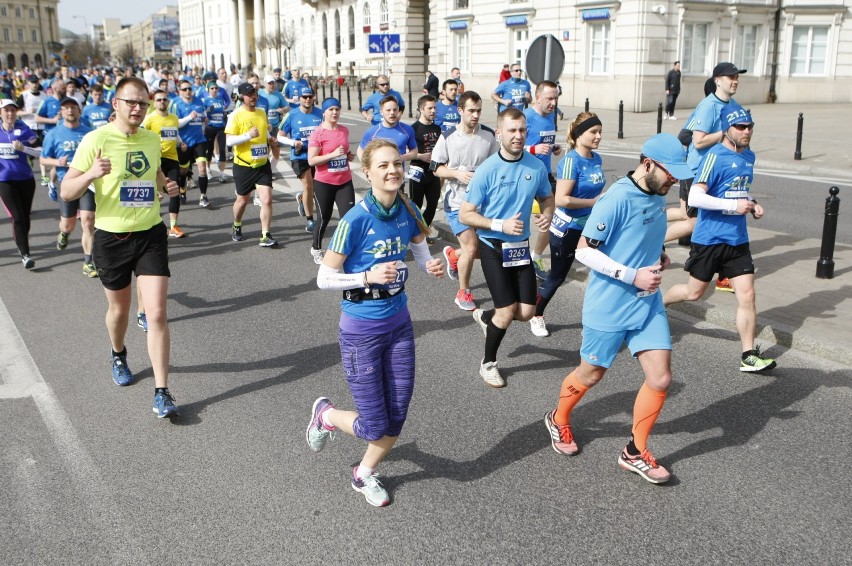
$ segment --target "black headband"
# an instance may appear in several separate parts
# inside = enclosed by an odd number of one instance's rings
[[[576,126],[572,131],[573,139],[577,139],[584,133],[591,128],[595,126],[602,126],[602,122],[600,120],[597,116],[593,116],[588,118]]]

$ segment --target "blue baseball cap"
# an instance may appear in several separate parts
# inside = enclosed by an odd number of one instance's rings
[[[666,133],[660,133],[647,140],[642,147],[642,154],[646,157],[661,164],[672,176],[680,180],[693,178],[694,174],[690,168],[686,165],[686,158],[687,154],[681,142],[673,135]]]
[[[721,108],[721,120],[723,129],[725,130],[729,129],[732,125],[742,123],[753,123],[750,111],[743,108],[740,104],[733,100],[731,100]]]
[[[309,87],[304,87],[300,89],[300,96],[312,96],[314,95],[314,91]]]
[[[322,104],[322,111],[324,112],[330,108],[335,108],[341,109],[341,103],[337,98],[331,97],[325,99]]]

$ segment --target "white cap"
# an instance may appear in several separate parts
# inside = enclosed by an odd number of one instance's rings
[[[266,74],[264,78],[264,84],[267,84],[271,82],[275,82],[276,79],[275,79],[273,75],[269,74]]]
[[[14,106],[18,108],[17,104],[14,100],[8,99],[0,99],[0,108],[4,108],[8,106]]]

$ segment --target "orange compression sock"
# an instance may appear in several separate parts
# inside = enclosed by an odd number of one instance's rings
[[[563,381],[560,392],[560,399],[553,419],[556,424],[563,425],[570,424],[570,414],[574,407],[582,398],[589,388],[578,381],[576,369],[570,373]]]

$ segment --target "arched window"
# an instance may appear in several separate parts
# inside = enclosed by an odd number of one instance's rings
[[[363,9],[363,26],[367,27],[371,26],[371,16],[370,7],[369,3],[365,2]]]
[[[328,27],[327,14],[323,13],[322,18],[322,26],[323,48],[324,54],[328,54],[329,50],[328,49]]]
[[[16,64],[15,63],[15,58],[14,54],[8,54],[7,57],[7,61],[6,66],[8,67],[15,68]]]
[[[389,14],[388,5],[386,0],[381,0],[380,7],[380,24],[389,24]]]
[[[308,50],[308,37],[310,37],[310,30],[306,31],[304,17],[300,21],[300,26],[299,28],[300,32],[298,35],[301,44],[297,54],[298,66],[304,66],[306,63],[306,57]]]
[[[311,16],[310,30],[307,39],[309,47],[308,58],[308,65],[313,67],[315,62],[315,56],[314,43],[309,38],[313,37],[316,32],[315,16]]]
[[[339,10],[335,10],[334,16],[335,38],[335,53],[338,54],[341,52],[341,42],[342,44],[341,35],[341,29],[340,14]]]
[[[28,55],[24,53],[24,54],[21,55],[21,66],[22,68],[30,66],[29,65],[29,59]]]
[[[348,49],[352,50],[355,49],[355,21],[354,8],[350,5],[348,12]]]
[[[34,63],[35,67],[39,67],[43,66],[41,54],[36,54],[34,57]]]

